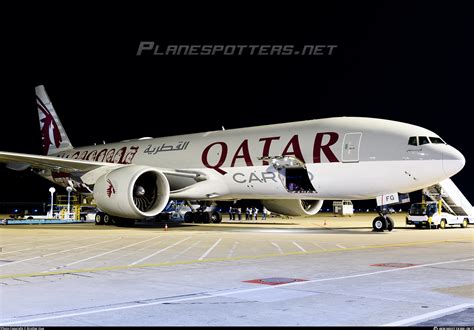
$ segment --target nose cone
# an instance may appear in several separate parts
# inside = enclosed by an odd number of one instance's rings
[[[463,155],[457,150],[450,146],[443,153],[443,168],[445,173],[450,177],[454,175],[460,171],[463,168],[465,164],[465,159]]]

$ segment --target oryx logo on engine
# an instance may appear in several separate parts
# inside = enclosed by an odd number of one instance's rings
[[[106,190],[107,196],[110,198],[112,194],[115,194],[116,192],[114,187],[110,179],[107,179],[108,186]]]

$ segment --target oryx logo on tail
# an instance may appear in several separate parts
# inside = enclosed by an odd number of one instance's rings
[[[44,154],[47,155],[57,154],[59,152],[73,149],[73,148],[49,98],[45,90],[44,86],[36,86],[36,100],[42,138],[42,145]]]
[[[61,133],[60,133],[58,125],[53,117],[39,97],[37,97],[37,103],[38,111],[40,112],[45,116],[42,118],[40,118],[42,139],[42,145],[44,154],[47,155],[49,151],[50,147],[53,143],[56,148],[60,147],[62,140]]]

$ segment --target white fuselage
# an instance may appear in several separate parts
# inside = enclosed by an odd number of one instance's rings
[[[420,145],[408,144],[409,137],[439,137],[434,133],[421,127],[388,120],[352,117],[341,117],[290,123],[158,138],[131,140],[115,143],[78,148],[58,153],[57,157],[103,162],[144,165],[155,167],[197,172],[207,179],[212,179],[213,185],[190,184],[184,179],[171,182],[171,198],[226,200],[230,199],[369,199],[391,192],[405,193],[424,188],[450,177],[462,169],[465,161],[461,153],[445,143],[431,143]],[[294,192],[288,191],[284,176],[270,161],[259,157],[287,156],[297,158],[305,164],[314,191]],[[61,179],[48,173],[48,177],[58,183],[66,183]]]

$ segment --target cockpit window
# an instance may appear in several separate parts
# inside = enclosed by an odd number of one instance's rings
[[[419,138],[419,145],[429,144],[430,143],[429,139],[425,136],[421,136],[417,138]]]
[[[413,136],[409,138],[408,144],[410,145],[417,146],[417,137],[415,136]]]
[[[430,139],[431,143],[436,144],[446,144],[441,138],[437,137],[429,137],[429,141]]]
[[[425,136],[411,136],[413,137],[409,137],[408,144],[409,145],[415,146],[427,144],[433,143],[431,144],[446,144],[446,142],[440,138],[438,137],[429,137],[429,138]]]

